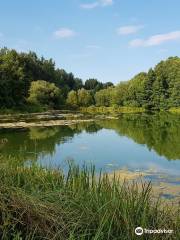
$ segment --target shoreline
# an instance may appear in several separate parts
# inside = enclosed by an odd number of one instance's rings
[[[83,122],[90,122],[95,120],[93,119],[79,119],[75,120],[48,120],[35,122],[27,122],[21,121],[17,122],[1,123],[0,124],[0,129],[21,128],[38,127],[48,127],[53,126],[70,125]]]
[[[109,111],[113,109],[111,108],[100,108],[96,107],[94,112],[94,108],[89,108],[81,109],[76,111],[66,110],[51,110],[43,112],[26,113],[6,114],[0,114],[0,129],[22,128],[37,127],[44,127],[55,126],[70,125],[79,123],[84,122],[91,122],[96,120],[109,119],[119,119],[120,116],[126,114],[161,114],[163,111],[157,112],[147,112],[143,111],[141,112],[134,109],[134,111],[126,109],[123,113],[122,108],[120,112],[116,111]],[[179,113],[176,112],[165,111],[163,113],[167,113],[175,115]]]

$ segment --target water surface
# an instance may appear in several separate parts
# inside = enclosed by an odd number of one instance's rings
[[[35,162],[43,166],[54,168],[66,168],[68,161],[74,161],[79,164],[94,164],[97,170],[102,169],[107,172],[122,170],[145,173],[144,176],[149,180],[159,183],[167,183],[175,185],[179,185],[180,181],[180,116],[178,115],[163,113],[154,115],[142,114],[122,114],[119,119],[111,120],[99,120],[87,123],[81,123],[69,126],[41,127],[35,127],[27,129],[15,130],[0,130],[0,137],[1,141],[0,146],[1,158],[8,159],[8,155],[19,159],[20,164],[28,164]]]

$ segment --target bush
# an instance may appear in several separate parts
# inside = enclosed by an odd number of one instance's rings
[[[52,108],[56,108],[63,104],[60,88],[56,87],[54,83],[50,83],[42,80],[37,80],[39,81],[33,81],[31,84],[31,86],[29,92],[29,96],[27,100],[29,103],[34,105],[48,107]]]

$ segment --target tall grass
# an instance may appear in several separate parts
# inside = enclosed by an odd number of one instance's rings
[[[171,108],[170,107],[169,112],[174,113],[180,114],[180,107],[173,107],[175,108]]]
[[[102,174],[96,175],[94,167],[89,168],[85,167],[81,168],[70,165],[66,174],[59,170],[48,170],[33,166],[28,168],[22,167],[2,167],[0,174],[0,235],[1,239],[28,239],[43,239],[76,240],[74,239],[89,240],[119,240],[129,240],[138,238],[145,239],[178,239],[178,212],[171,212],[171,209],[160,206],[160,202],[152,199],[151,192],[151,185],[148,183],[143,183],[140,189],[136,183],[130,184],[126,182],[122,183],[115,177],[112,179],[106,174]],[[157,234],[153,235],[145,235],[137,238],[134,233],[134,229],[138,226],[144,227],[150,229],[173,229],[175,233],[170,235],[166,234],[161,235]]]
[[[81,112],[86,113],[95,114],[99,113],[104,114],[109,113],[113,114],[124,113],[140,113],[145,112],[145,109],[144,109],[140,107],[123,107],[115,106],[109,107],[101,106],[99,107],[95,106],[92,106],[88,107],[81,107],[80,110]]]

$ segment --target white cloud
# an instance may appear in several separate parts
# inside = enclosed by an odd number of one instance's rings
[[[97,1],[90,3],[81,4],[80,7],[84,9],[93,9],[97,7],[104,7],[109,6],[113,4],[113,0],[97,0]]]
[[[154,46],[162,44],[166,42],[178,40],[180,40],[180,31],[173,31],[175,32],[171,32],[164,34],[160,34],[154,35],[150,37],[147,39],[135,39],[133,40],[128,44],[132,47],[145,47]]]
[[[127,26],[123,26],[118,28],[117,31],[118,35],[126,35],[133,34],[137,32],[144,27],[141,25],[129,25]]]
[[[149,46],[158,45],[164,42],[175,40],[180,40],[180,31],[174,31],[176,32],[172,32],[165,34],[163,34],[155,35],[151,37],[147,40],[146,41],[146,45]]]
[[[92,2],[94,3],[81,4],[80,7],[84,9],[92,9],[97,7],[98,5],[99,7],[99,3],[97,2]]]
[[[112,5],[113,4],[113,0],[100,0],[101,5],[104,6]]]
[[[56,31],[55,31],[53,35],[55,36],[55,38],[59,39],[64,38],[68,38],[72,37],[76,35],[75,31],[71,30],[73,29],[65,28],[61,28],[59,29]]]

